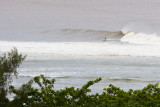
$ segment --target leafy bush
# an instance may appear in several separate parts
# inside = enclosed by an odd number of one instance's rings
[[[15,89],[12,85],[10,88],[14,94],[17,94],[12,102],[12,103],[20,105],[33,106],[68,106],[68,105],[72,106],[79,105],[84,106],[82,105],[87,105],[92,102],[93,102],[92,97],[89,95],[86,94],[92,90],[88,89],[89,87],[89,86],[93,85],[93,84],[98,82],[102,79],[101,78],[95,79],[97,80],[91,81],[89,82],[80,89],[75,89],[74,87],[62,89],[60,90],[54,90],[54,85],[55,79],[50,80],[46,78],[42,75],[41,76],[37,76],[32,80],[30,80],[27,84],[23,84],[21,88],[17,89]],[[33,82],[37,83],[40,89],[41,90],[35,89],[32,86],[32,85]]]
[[[62,89],[60,90],[54,90],[54,87],[55,79],[50,80],[41,75],[42,76],[38,76],[31,80],[26,84],[22,85],[22,87],[18,89],[16,89],[12,86],[10,88],[14,94],[17,94],[12,102],[12,104],[16,105],[31,106],[49,106],[47,107],[54,106],[79,106],[86,107],[90,106],[95,107],[93,106],[106,107],[121,107],[125,106],[128,107],[133,107],[138,106],[145,107],[152,106],[150,107],[160,106],[160,88],[158,88],[158,84],[150,84],[146,87],[141,90],[135,90],[134,92],[131,88],[128,92],[126,92],[119,88],[114,86],[110,83],[109,88],[104,88],[104,92],[101,94],[96,94],[90,95],[86,93],[91,92],[90,88],[89,90],[88,88],[92,85],[100,81],[102,79],[100,78],[99,78],[93,81],[89,81],[86,85],[82,86],[82,88],[78,89],[79,88],[75,89],[74,87]],[[38,84],[40,88],[40,90],[32,88],[32,84],[33,82]]]

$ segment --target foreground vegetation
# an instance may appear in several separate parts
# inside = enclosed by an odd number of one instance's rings
[[[160,91],[159,84],[150,84],[146,87],[141,90],[135,90],[135,91],[131,89],[127,92],[126,92],[121,89],[110,84],[108,88],[104,88],[104,90],[102,94],[92,94],[94,95],[87,94],[92,91],[88,88],[92,85],[100,81],[101,77],[93,81],[90,81],[86,84],[80,88],[78,88],[72,87],[59,90],[55,90],[54,87],[55,79],[50,80],[46,78],[42,75],[38,76],[35,77],[26,84],[23,84],[19,89],[15,89],[14,86],[10,86],[10,85],[12,78],[12,73],[13,75],[14,73],[16,77],[17,72],[16,70],[25,58],[25,56],[23,56],[17,52],[17,49],[15,49],[8,53],[9,54],[4,54],[0,59],[0,107],[10,107],[15,106],[19,107],[23,106],[30,107],[46,107],[65,106],[69,106],[74,107],[78,106],[83,107],[136,107],[134,106],[146,107],[150,106],[151,107],[159,107],[160,105]],[[16,95],[15,96],[12,101],[9,101],[7,97],[7,93],[11,93]],[[40,87],[37,89],[33,88],[33,83],[37,84]]]

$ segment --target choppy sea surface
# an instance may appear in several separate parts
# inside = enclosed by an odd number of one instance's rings
[[[60,89],[71,86],[80,87],[90,80],[93,80],[99,77],[102,77],[102,81],[92,86],[91,89],[95,92],[102,92],[103,88],[108,87],[109,84],[113,84],[125,90],[131,89],[141,89],[149,83],[160,83],[160,77],[160,22],[159,23],[160,16],[159,0],[150,1],[148,0],[136,0],[132,1],[124,0],[100,0],[102,1],[94,0],[0,0],[0,54],[9,51],[15,46],[21,54],[28,56],[18,70],[18,79],[14,78],[12,85],[17,87],[34,77],[42,74],[49,78],[56,78],[55,88]]]

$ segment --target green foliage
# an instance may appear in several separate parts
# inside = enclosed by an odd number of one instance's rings
[[[23,54],[18,54],[18,52],[16,48],[13,49],[13,51],[12,49],[10,53],[9,51],[6,55],[5,53],[1,58],[0,56],[0,98],[1,96],[0,101],[0,107],[1,105],[5,105],[5,103],[9,101],[8,100],[6,97],[8,90],[8,86],[11,82],[12,81],[12,77],[13,73],[15,76],[17,73],[17,71],[16,71],[19,66],[25,58],[26,57],[21,55]]]
[[[92,90],[88,89],[90,86],[100,81],[102,79],[100,78],[99,78],[93,81],[90,81],[80,89],[75,89],[74,87],[62,89],[60,90],[54,90],[54,87],[55,79],[50,80],[46,78],[42,75],[41,76],[37,76],[31,80],[26,84],[23,84],[21,88],[17,89],[16,90],[13,86],[11,87],[10,88],[15,95],[16,93],[16,95],[13,101],[12,100],[12,104],[16,105],[35,106],[66,106],[71,105],[69,106],[82,105],[87,105],[90,103],[88,102],[93,102],[92,99],[93,98],[89,95],[86,94]],[[37,84],[41,90],[35,89],[31,86],[33,82]]]
[[[10,88],[14,94],[16,94],[15,98],[14,99],[11,103],[12,105],[33,106],[39,106],[37,107],[46,106],[48,107],[53,106],[69,106],[73,107],[77,106],[86,107],[114,107],[136,107],[134,106],[141,107],[149,107],[147,106],[153,107],[160,106],[160,89],[157,84],[150,84],[146,87],[141,90],[137,90],[133,91],[131,88],[128,92],[126,92],[119,88],[114,86],[110,83],[109,88],[104,88],[104,92],[101,94],[95,94],[91,95],[87,94],[92,91],[88,88],[92,85],[100,81],[102,79],[100,78],[99,78],[93,81],[90,81],[79,89],[80,88],[75,89],[75,87],[72,87],[59,90],[55,90],[54,87],[55,79],[49,80],[42,75],[36,77],[30,81],[26,84],[23,84],[21,88],[16,90],[13,86]],[[39,87],[41,89],[35,89],[32,87],[32,83],[36,83]]]

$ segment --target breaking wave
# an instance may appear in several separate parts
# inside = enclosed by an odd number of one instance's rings
[[[160,45],[160,36],[159,36],[156,34],[146,34],[142,33],[130,32],[126,32],[128,33],[124,33],[124,35],[121,39],[122,42],[125,42],[137,44],[149,44],[156,45]]]
[[[147,23],[138,22],[136,23],[128,24],[122,28],[122,32],[124,35],[121,39],[122,42],[125,42],[135,44],[140,44],[155,45],[160,45],[160,34],[159,30],[157,26],[152,26],[151,24]]]
[[[122,31],[117,31],[113,32],[101,30],[93,30],[73,29],[62,29],[60,30],[51,32],[52,31],[45,32],[45,33],[41,31],[40,37],[38,36],[34,38],[40,38],[41,40],[34,41],[30,41],[26,42],[27,40],[25,37],[24,40],[15,41],[9,40],[4,41],[0,40],[0,53],[2,53],[8,51],[14,47],[16,47],[19,51],[20,52],[28,55],[29,57],[27,58],[35,58],[41,56],[48,57],[50,58],[54,56],[52,55],[95,55],[122,56],[147,56],[160,57],[160,46],[156,46],[160,44],[160,38],[158,35],[154,34],[137,33],[132,31],[129,31],[122,29]],[[49,34],[53,33],[54,32],[54,35],[50,36]],[[107,39],[104,43],[104,38],[108,38]],[[136,44],[142,44],[140,45],[134,45]],[[43,40],[44,37],[44,42]]]
[[[127,43],[137,44],[141,44],[156,45],[160,45],[160,36],[158,34],[154,33],[146,33],[134,30],[135,29],[128,31],[130,30],[126,30],[126,28],[123,28],[122,31],[117,31],[113,32],[101,30],[89,30],[73,29],[63,29],[59,32],[61,36],[61,37],[65,38],[65,40],[73,42],[75,41],[82,42],[93,42],[102,41],[105,37],[109,41],[113,40],[114,41],[119,41]],[[67,39],[67,38],[73,38],[68,40]]]

